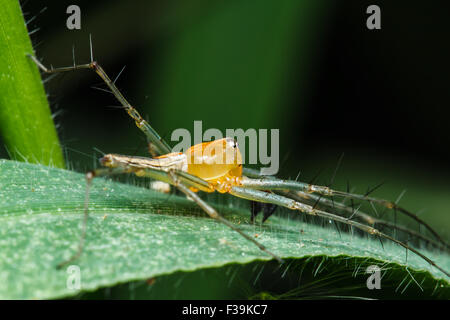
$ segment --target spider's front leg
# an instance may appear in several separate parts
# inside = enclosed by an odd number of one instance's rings
[[[112,81],[101,66],[91,57],[91,62],[86,64],[73,64],[72,66],[56,68],[48,68],[41,63],[35,56],[28,54],[27,56],[36,64],[41,71],[48,74],[53,74],[73,71],[83,69],[87,69],[95,71],[98,76],[102,79],[109,88],[111,92],[122,105],[129,115],[134,121],[136,125],[145,135],[151,151],[150,152],[156,155],[166,154],[170,152],[171,148],[165,141],[139,113],[127,100],[120,91],[115,84],[115,81]],[[91,54],[92,52],[92,46],[91,48]]]

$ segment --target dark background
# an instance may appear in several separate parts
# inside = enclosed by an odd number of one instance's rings
[[[316,183],[328,183],[341,154],[345,154],[333,186],[345,189],[347,182],[358,193],[381,182],[387,182],[374,195],[394,200],[403,190],[407,191],[400,204],[417,213],[444,235],[450,236],[449,107],[450,54],[448,18],[449,4],[437,1],[393,1],[389,2],[355,1],[150,1],[42,1],[23,2],[23,8],[30,31],[39,28],[32,36],[37,56],[47,65],[64,66],[72,64],[72,45],[79,63],[89,62],[89,34],[93,35],[94,56],[113,79],[126,66],[117,83],[122,92],[160,134],[169,138],[175,128],[193,129],[193,120],[203,120],[203,128],[280,128],[280,176],[295,178],[300,170],[300,180],[309,181],[319,173]],[[83,172],[97,165],[98,149],[106,153],[146,155],[145,139],[121,109],[110,107],[119,105],[113,96],[90,87],[102,86],[100,79],[86,70],[71,74],[61,75],[45,84],[69,168]],[[66,27],[66,8],[71,4],[79,4],[82,14],[82,29],[70,31]],[[372,3],[381,7],[381,30],[368,30],[366,9]]]

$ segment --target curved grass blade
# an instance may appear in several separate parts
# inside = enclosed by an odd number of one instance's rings
[[[8,153],[12,159],[64,168],[65,164],[58,138],[40,76],[35,64],[27,58],[26,54],[33,54],[33,50],[21,9],[18,1],[0,0],[0,61],[0,133]]]

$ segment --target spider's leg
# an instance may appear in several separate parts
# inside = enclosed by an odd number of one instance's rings
[[[177,188],[196,203],[200,207],[212,218],[220,222],[241,235],[242,237],[256,245],[259,249],[268,254],[277,260],[278,262],[283,263],[282,259],[273,253],[269,251],[266,247],[259,242],[242,231],[233,224],[224,218],[213,208],[199,197],[196,193],[192,191],[186,186],[181,182],[177,173],[171,170],[168,173],[173,185]]]
[[[263,190],[276,190],[299,191],[306,193],[316,193],[325,196],[336,196],[358,200],[367,201],[370,203],[376,203],[381,205],[388,209],[398,210],[399,211],[413,219],[422,225],[440,242],[445,246],[449,248],[449,244],[446,243],[431,226],[416,215],[399,206],[394,202],[382,199],[375,198],[363,195],[345,192],[331,189],[325,186],[312,185],[307,183],[289,180],[278,179],[273,177],[251,179],[253,178],[243,177],[242,182],[242,186],[247,188]]]
[[[329,210],[350,213],[350,218],[356,217],[372,225],[379,225],[404,232],[418,239],[424,240],[427,243],[439,248],[448,250],[450,249],[450,245],[443,241],[437,241],[420,233],[394,223],[377,218],[363,212],[358,207],[355,209],[342,203],[336,202],[326,198],[315,195],[315,194],[303,191],[292,191],[280,190],[276,192],[298,201],[307,203],[311,205],[319,204],[319,205],[324,206]],[[264,176],[260,175],[259,171],[249,168],[244,168],[243,173],[250,178],[267,180],[270,179],[277,179],[273,176]]]
[[[443,244],[420,233],[400,225],[374,217],[364,212],[358,206],[356,209],[339,202],[334,202],[327,198],[321,198],[317,195],[300,191],[295,192],[283,191],[279,191],[280,194],[300,202],[304,202],[310,205],[318,204],[319,208],[325,209],[325,211],[331,211],[348,214],[347,218],[352,219],[353,217],[358,218],[373,226],[378,225],[401,231],[411,236],[422,240],[435,247],[450,251],[450,246]]]
[[[249,189],[242,187],[232,187],[229,193],[235,196],[249,200],[270,203],[280,206],[282,206],[292,210],[296,210],[315,216],[319,216],[331,220],[343,223],[357,228],[369,234],[377,236],[391,241],[413,252],[448,276],[450,278],[450,273],[440,267],[433,261],[415,249],[405,243],[379,231],[380,230],[374,228],[347,218],[324,211],[314,208],[311,206],[277,194],[276,194],[254,189]]]
[[[80,64],[67,67],[55,68],[46,68],[34,55],[27,55],[43,72],[49,74],[67,72],[82,69],[90,69],[95,71],[102,79],[110,89],[118,101],[119,101],[130,116],[135,121],[136,125],[145,135],[150,146],[152,146],[153,150],[160,155],[170,153],[171,148],[164,140],[150,125],[147,121],[145,121],[135,108],[128,102],[100,65],[95,60],[87,64]]]
[[[90,171],[86,174],[86,189],[84,207],[84,215],[82,225],[82,231],[79,242],[77,251],[68,259],[62,262],[57,265],[57,269],[60,269],[78,259],[82,253],[84,246],[85,239],[87,226],[89,201],[90,189],[92,181],[95,177],[107,176],[128,173],[129,171],[127,168],[119,167],[117,168],[102,168]]]

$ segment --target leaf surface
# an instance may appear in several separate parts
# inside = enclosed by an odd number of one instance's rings
[[[95,178],[91,192],[90,211],[85,249],[79,260],[75,262],[81,269],[81,290],[72,290],[67,285],[68,273],[64,270],[57,270],[55,266],[76,251],[80,234],[85,190],[85,175],[65,170],[0,159],[0,299],[41,299],[66,297],[108,286],[170,274],[181,271],[187,272],[204,269],[216,268],[231,264],[247,264],[259,259],[261,263],[276,264],[270,258],[235,232],[209,218],[190,201],[178,196],[159,193],[146,188]],[[231,201],[227,206],[216,205],[217,209],[228,219],[250,235],[257,235],[258,240],[280,256],[297,262],[309,257],[326,257],[331,260],[354,259],[359,265],[366,260],[401,271],[397,284],[411,276],[424,288],[432,289],[438,287],[449,288],[447,277],[410,252],[405,262],[405,250],[393,244],[385,242],[384,249],[376,239],[363,238],[330,228],[309,224],[301,220],[273,216],[263,226],[248,224],[249,212],[241,208],[231,208]],[[424,252],[446,270],[450,269],[450,256],[431,252]]]

